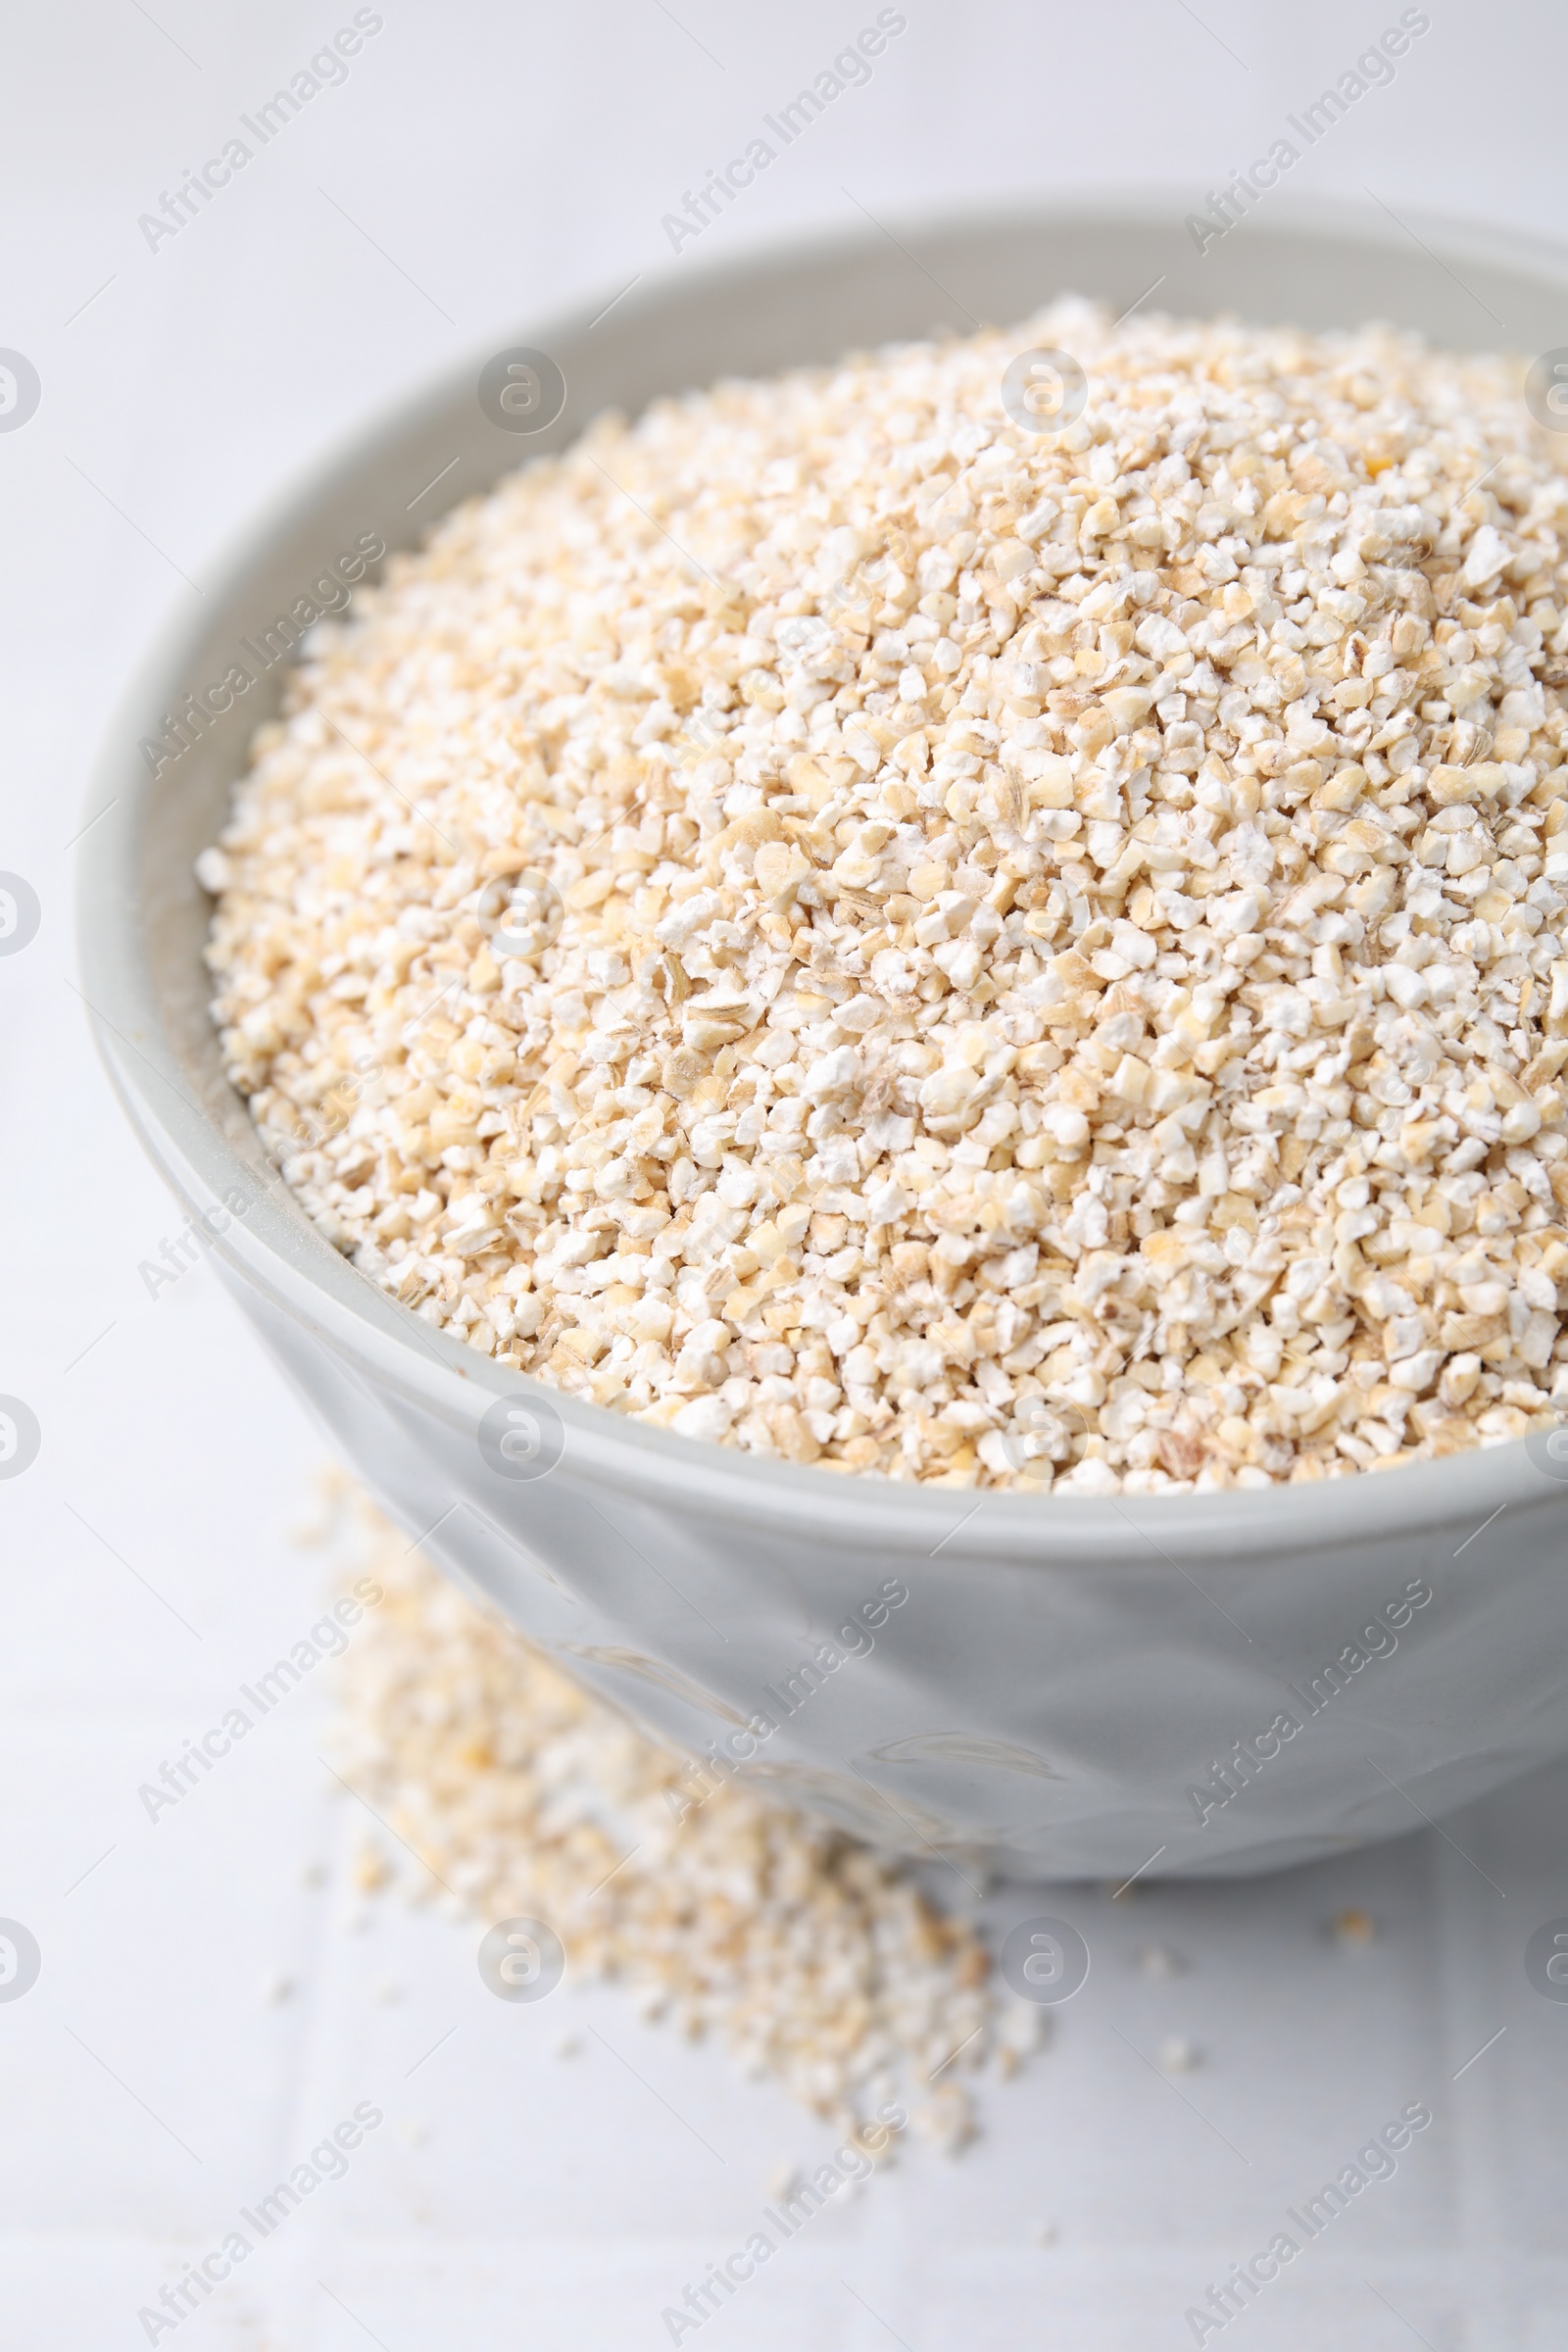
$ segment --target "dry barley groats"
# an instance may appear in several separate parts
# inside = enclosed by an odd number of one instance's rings
[[[715,1775],[709,1793],[687,1760],[659,1748],[440,1578],[368,1504],[360,1503],[370,1566],[384,1594],[343,1664],[348,1711],[337,1749],[346,1775],[434,1875],[418,1890],[445,1886],[478,1918],[542,1917],[561,1935],[575,1980],[616,1979],[646,2017],[663,2017],[694,2039],[712,2032],[745,2074],[773,2076],[797,2098],[854,2132],[887,2100],[905,2099],[915,2134],[955,2151],[974,2131],[968,2077],[991,2063],[1009,2076],[1045,2037],[1043,2010],[990,1987],[988,1952],[976,1930],[934,1909],[910,1869]],[[361,1883],[379,1885],[389,1862],[380,1847],[368,1854]]]
[[[1331,1476],[1510,1438],[1543,1417],[1563,1366],[1568,831],[1568,488],[1559,441],[1531,422],[1513,362],[1446,355],[1376,328],[1335,337],[1104,317],[1064,303],[1015,334],[896,349],[658,404],[633,426],[613,418],[456,512],[342,622],[323,621],[201,874],[219,897],[210,952],[227,1063],[299,1199],[371,1279],[483,1350],[606,1406],[786,1459],[943,1483],[1145,1490]],[[1089,377],[1088,410],[1055,436],[1011,421],[999,397],[1005,365],[1028,344],[1068,348]]]

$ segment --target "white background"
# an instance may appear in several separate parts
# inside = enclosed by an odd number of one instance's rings
[[[1112,9],[908,1],[908,31],[678,263],[660,219],[872,18],[853,0],[799,0],[788,10],[588,0],[571,7],[384,0],[385,29],[193,224],[150,252],[136,221],[353,15],[347,0],[225,10],[186,0],[80,0],[12,18],[0,147],[8,224],[0,336],[39,368],[43,405],[0,449],[5,740],[0,864],[33,883],[43,928],[0,972],[6,1282],[0,1389],[27,1399],[44,1428],[37,1463],[0,1490],[0,1908],[39,1937],[43,1976],[0,2014],[0,2303],[7,2340],[36,2352],[108,2352],[145,2342],[136,2310],[362,2098],[388,2118],[355,2161],[177,2332],[181,2349],[592,2352],[666,2343],[660,2309],[747,2235],[775,2165],[814,2158],[824,2134],[774,2091],[641,2024],[610,1993],[513,2009],[483,1991],[468,1930],[384,1906],[358,1931],[345,1867],[360,1831],[318,1761],[320,1693],[306,1692],[155,1830],[134,1790],[316,1615],[329,1570],[290,1542],[320,1446],[204,1268],[150,1299],[136,1270],[176,1224],[97,1072],[72,985],[72,842],[109,705],[154,628],[202,585],[228,535],[305,462],[452,357],[502,347],[552,308],[795,232],[1031,192],[1159,187],[1184,212],[1354,59],[1397,8],[1145,0]],[[702,2332],[707,2348],[1117,2351],[1192,2342],[1182,2313],[1408,2100],[1437,2117],[1399,2165],[1226,2332],[1226,2342],[1329,2352],[1546,2352],[1568,2312],[1560,2126],[1568,2015],[1530,1990],[1520,1957],[1530,1930],[1568,1908],[1562,1770],[1421,1835],[1340,1865],[1232,1888],[1054,1893],[1091,1941],[1095,1972],[1023,2081],[987,2094],[987,2137],[956,2166],[914,2152],[847,2210],[822,2216]],[[1549,232],[1568,193],[1561,115],[1568,24],[1545,8],[1432,2],[1432,32],[1293,174],[1295,192],[1361,193]],[[1346,1902],[1364,1903],[1380,1933],[1358,1955],[1325,1933]],[[1173,2084],[1149,2062],[1172,2033],[1203,2053]],[[1185,1954],[1186,1974],[1157,1983],[1136,1965],[1151,1939]],[[586,2019],[606,2037],[567,2062],[551,2045]]]

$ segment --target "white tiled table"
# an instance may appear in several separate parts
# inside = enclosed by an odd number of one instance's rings
[[[25,1396],[44,1426],[39,1461],[0,1491],[0,1903],[43,1947],[38,1984],[0,2010],[0,2315],[26,2352],[103,2352],[147,2341],[135,2314],[362,2100],[386,2120],[175,2336],[255,2351],[613,2351],[669,2341],[660,2311],[750,2233],[778,2165],[815,2160],[823,2129],[599,1991],[513,2009],[480,1985],[471,1930],[383,1900],[361,1929],[347,1869],[362,1824],[319,1761],[325,1693],[305,1687],[155,1826],[135,1791],[318,1615],[329,1565],[290,1544],[319,1448],[203,1267],[150,1298],[138,1271],[175,1220],[107,1098],[70,987],[70,841],[114,688],[161,613],[197,592],[226,533],[308,456],[448,355],[499,342],[518,318],[669,265],[659,217],[875,13],[809,0],[784,17],[633,0],[580,12],[393,4],[352,70],[174,241],[149,252],[136,219],[352,16],[288,4],[220,24],[191,0],[89,0],[12,29],[3,176],[13,207],[0,342],[28,352],[45,382],[39,416],[0,445],[0,653],[7,678],[0,866],[26,874],[44,902],[38,940],[0,966],[0,1228],[7,1238],[0,1391]],[[1245,1886],[1013,1895],[997,1912],[1065,1911],[1093,1945],[1092,1977],[1025,2076],[986,2096],[986,2136],[955,2166],[914,2148],[851,2205],[819,2215],[700,2332],[705,2346],[1119,2351],[1193,2341],[1182,2315],[1409,2101],[1428,2101],[1435,2123],[1223,2335],[1291,2352],[1557,2352],[1568,2325],[1562,2135],[1568,2011],[1530,1990],[1521,1958],[1531,1929],[1568,1910],[1567,1770],[1552,1770],[1430,1833],[1331,1867]],[[994,4],[920,8],[880,69],[703,240],[703,258],[789,230],[1017,191],[1163,181],[1194,202],[1381,29],[1348,0],[1260,23],[1232,0],[1074,15]],[[1557,116],[1565,32],[1535,9],[1504,4],[1477,24],[1440,11],[1420,52],[1299,168],[1298,183],[1551,226],[1568,186]],[[1202,2062],[1169,2082],[1150,2062],[1172,2034],[1196,2043]],[[1324,1933],[1353,1903],[1380,1926],[1364,1952]],[[1185,1956],[1185,1974],[1152,1980],[1137,1955],[1155,1940]]]

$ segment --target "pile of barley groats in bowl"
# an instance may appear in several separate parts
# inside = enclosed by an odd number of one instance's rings
[[[1532,419],[1519,362],[1443,354],[1388,329],[1330,335],[1107,316],[1070,301],[1009,333],[894,347],[764,382],[732,381],[593,428],[455,512],[341,620],[321,622],[200,875],[218,898],[210,953],[227,1064],[295,1194],[353,1262],[423,1317],[564,1391],[679,1433],[795,1461],[929,1483],[1094,1494],[1262,1486],[1403,1463],[1522,1436],[1568,1395],[1557,1282],[1567,1267],[1568,444]],[[1051,431],[1002,396],[1007,367],[1029,348],[1071,354],[1088,402]]]

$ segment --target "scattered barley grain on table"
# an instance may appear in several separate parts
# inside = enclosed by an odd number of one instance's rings
[[[369,1567],[383,1592],[342,1664],[347,1711],[337,1757],[344,1776],[434,1875],[416,1882],[426,1896],[443,1885],[479,1920],[541,1918],[561,1936],[573,1981],[615,1979],[647,2017],[663,2017],[695,2038],[711,2032],[746,2074],[775,2076],[792,2095],[850,2131],[872,2122],[880,2104],[903,2103],[915,2134],[956,2150],[974,2129],[967,2076],[989,2061],[1010,2074],[1043,2034],[1042,2012],[991,1992],[987,1949],[974,1930],[934,1909],[908,1868],[715,1776],[710,1794],[687,1761],[650,1742],[504,1625],[481,1614],[362,1501]],[[378,1844],[368,1859],[376,1885],[404,1858]]]

